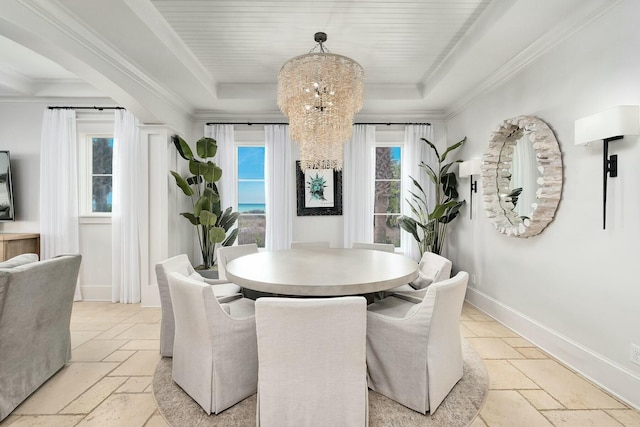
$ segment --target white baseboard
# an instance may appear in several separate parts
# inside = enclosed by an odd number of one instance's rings
[[[80,287],[83,301],[102,301],[111,302],[112,298],[112,289],[110,285],[81,285]]]
[[[537,346],[571,368],[623,401],[635,408],[640,410],[640,376],[619,365],[586,347],[509,307],[472,287],[468,287],[466,297],[467,301]]]

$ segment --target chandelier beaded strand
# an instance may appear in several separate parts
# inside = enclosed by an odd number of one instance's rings
[[[278,106],[289,121],[291,138],[300,145],[301,169],[332,169],[341,170],[343,163],[343,144],[351,138],[354,115],[363,107],[363,83],[364,71],[358,63],[347,57],[327,52],[323,44],[327,39],[327,35],[321,31],[313,35],[317,45],[307,54],[294,57],[283,65],[278,74]],[[313,52],[318,46],[320,51]]]

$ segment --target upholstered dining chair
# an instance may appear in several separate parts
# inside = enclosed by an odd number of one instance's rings
[[[375,243],[361,243],[357,242],[352,244],[352,249],[367,249],[376,250],[393,253],[395,252],[395,248],[393,244]]]
[[[330,242],[326,241],[292,241],[290,247],[292,249],[317,249],[330,248]]]
[[[318,298],[310,299],[264,297],[256,302],[256,325],[259,367],[257,421],[258,427],[339,426],[366,426],[368,418],[368,394],[366,378],[366,303],[363,297]]]
[[[239,295],[217,299],[213,293],[211,287],[199,281],[174,272],[168,275],[169,285],[174,308],[176,332],[173,356],[172,379],[202,407],[207,414],[219,413],[255,393],[257,388],[257,371],[258,367],[254,309],[254,302]]]
[[[173,307],[168,282],[168,274],[172,272],[176,272],[212,286],[214,294],[218,297],[223,297],[241,293],[241,288],[237,285],[224,280],[204,278],[193,268],[186,254],[181,254],[165,260],[155,265],[155,267],[160,297],[162,317],[161,321],[160,342],[160,352],[163,357],[172,357],[173,351],[175,327]]]
[[[218,248],[217,256],[218,264],[218,273],[220,279],[226,279],[226,267],[227,263],[242,256],[258,253],[258,249],[257,244],[253,243],[249,244],[245,244],[233,246],[223,246]]]
[[[390,295],[403,296],[409,298],[416,298],[421,299],[425,296],[427,287],[433,283],[436,283],[450,278],[452,266],[452,262],[443,256],[430,252],[425,252],[422,257],[418,265],[419,277],[412,282],[386,291],[384,295]]]
[[[460,272],[454,277],[434,284],[428,287],[424,298],[417,304],[395,296],[391,296],[368,306],[367,321],[367,368],[370,388],[409,408],[424,414],[428,411],[433,414],[440,404],[463,375],[463,364],[459,323],[469,275],[465,272]]]

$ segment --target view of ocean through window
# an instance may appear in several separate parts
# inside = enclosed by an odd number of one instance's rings
[[[238,223],[238,244],[256,243],[260,247],[265,247],[266,219],[265,192],[265,175],[264,171],[265,151],[265,146],[239,146],[237,150],[238,168],[238,200],[237,211],[241,213]]]
[[[239,203],[238,206],[238,211],[242,213],[265,213],[266,209],[265,204],[255,203]]]

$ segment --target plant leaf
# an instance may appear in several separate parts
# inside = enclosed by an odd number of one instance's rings
[[[463,200],[458,202],[454,205],[449,208],[446,212],[445,215],[440,218],[439,217],[439,222],[447,224],[454,220],[458,215],[461,207],[462,206],[467,202]]]
[[[217,216],[209,211],[204,209],[199,212],[199,218],[200,222],[203,226],[208,228],[210,227],[214,227],[216,223],[217,219]],[[222,239],[217,242],[216,243],[220,242],[223,240]],[[212,231],[208,229],[209,233]],[[208,237],[211,237],[210,233]]]
[[[186,141],[177,135],[173,135],[172,140],[179,154],[184,160],[190,160],[194,157],[192,151]]]
[[[207,186],[204,190],[203,195],[209,199],[210,203],[214,204],[220,200],[219,194],[213,191],[213,189]]]
[[[223,246],[232,246],[234,243],[237,237],[238,233],[238,228],[235,228],[227,237],[221,244]]]
[[[202,211],[207,211],[211,214],[210,210],[210,206],[211,202],[210,202],[209,198],[203,195],[197,201],[194,205],[194,215],[198,217],[200,217]]]
[[[445,165],[441,168],[440,175],[441,176],[447,173],[451,166],[457,163],[461,163],[463,161],[461,160],[456,160],[456,161],[449,163]]]
[[[217,151],[217,143],[215,139],[206,137],[203,137],[196,142],[196,149],[198,156],[204,159],[210,158],[215,156]]]
[[[221,178],[222,172],[221,168],[220,168],[214,163],[208,160],[207,165],[208,169],[207,170],[203,175],[204,178],[207,183],[212,183],[217,181]]]
[[[171,171],[172,176],[175,178],[176,183],[181,190],[182,190],[185,195],[189,196],[193,195],[193,190],[187,181],[183,178],[176,172],[175,171]]]
[[[192,224],[196,226],[200,224],[198,218],[192,213],[185,212],[180,214],[181,215],[188,219]]]
[[[433,150],[435,152],[436,158],[438,158],[440,157],[437,149],[434,144],[429,141],[428,140],[424,138],[419,138],[423,141],[429,145]]]
[[[422,163],[418,166],[425,169],[432,183],[437,184],[437,175],[430,165],[427,164],[423,161],[420,162]]]
[[[443,175],[441,180],[443,192],[449,199],[454,199],[458,197],[457,186],[457,179],[455,173],[451,172]]]
[[[223,228],[227,231],[234,226],[240,215],[240,212],[232,212],[232,208],[229,207],[219,216],[218,225]]]
[[[433,212],[429,215],[429,220],[437,220],[444,215],[446,210],[454,205],[459,202],[452,200],[454,201],[450,201],[443,204],[436,205]]]
[[[402,229],[410,233],[419,244],[420,240],[417,231],[417,222],[412,218],[405,216],[400,216],[398,219],[398,223]]]
[[[209,169],[209,165],[196,159],[191,159],[189,162],[189,170],[192,174],[197,176],[201,175],[204,177],[208,171]]]
[[[466,137],[465,136],[462,140],[448,147],[442,155],[440,159],[440,162],[444,162],[448,153],[458,148],[463,145],[466,141]]]
[[[201,176],[199,175],[195,175],[197,176],[192,176],[188,178],[187,179],[187,183],[190,185],[197,185],[203,182],[203,180]]]
[[[226,236],[226,234],[223,228],[219,227],[213,227],[209,229],[209,237],[210,241],[216,243],[220,243],[224,241]]]

